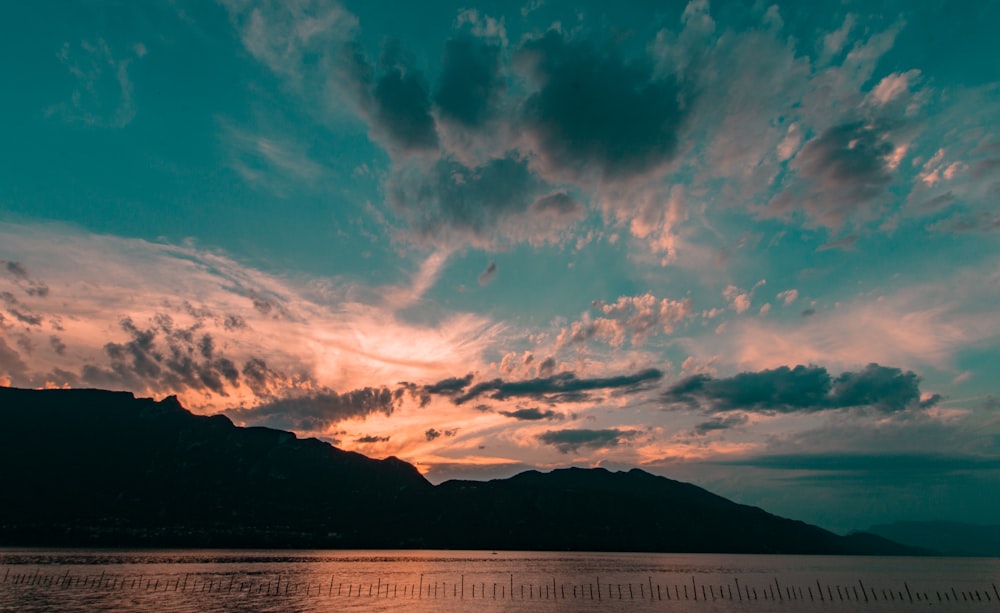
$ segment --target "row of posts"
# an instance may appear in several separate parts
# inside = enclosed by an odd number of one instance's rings
[[[954,587],[933,592],[914,590],[904,581],[904,590],[867,588],[861,579],[854,585],[823,585],[817,580],[814,586],[782,586],[776,577],[771,585],[741,585],[737,577],[731,584],[698,584],[692,575],[690,584],[655,584],[651,576],[639,583],[602,583],[598,576],[595,583],[573,584],[558,583],[553,576],[551,583],[518,584],[515,591],[514,575],[510,574],[507,583],[471,582],[471,599],[555,599],[624,600],[629,599],[714,601],[719,600],[787,600],[875,602],[882,601],[909,602],[1000,602],[1000,591],[994,582],[991,590],[958,591]],[[8,566],[0,583],[27,586],[157,591],[251,593],[271,595],[296,594],[304,589],[305,595],[390,598],[465,598],[469,593],[463,574],[458,582],[436,581],[425,585],[423,573],[416,584],[383,583],[381,578],[365,587],[363,583],[336,583],[333,575],[328,584],[292,582],[279,576],[274,580],[237,579],[237,573],[202,580],[187,574],[182,577],[146,577],[142,575],[71,575],[69,571],[62,575],[42,574],[39,568],[33,573],[12,573]]]

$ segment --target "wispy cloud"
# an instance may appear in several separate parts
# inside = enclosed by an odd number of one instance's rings
[[[136,59],[142,59],[146,54],[145,46],[134,47],[135,56],[115,56],[107,42],[101,37],[94,41],[85,39],[77,45],[66,42],[57,54],[59,59],[74,78],[75,86],[68,101],[55,104],[46,109],[47,115],[55,115],[70,121],[101,127],[122,128],[129,124],[135,116],[134,87],[128,73],[130,64]]]

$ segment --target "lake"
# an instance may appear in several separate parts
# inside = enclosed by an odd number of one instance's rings
[[[57,550],[55,549],[0,549],[0,612],[263,611],[409,611],[714,611],[915,610],[919,609],[1000,611],[1000,558],[914,558],[682,554],[438,551]]]

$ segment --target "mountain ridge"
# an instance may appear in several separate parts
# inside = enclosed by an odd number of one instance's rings
[[[641,471],[611,472],[604,469],[563,468],[546,473],[530,470],[506,479],[480,481],[452,480],[433,486],[411,465],[395,457],[378,460],[289,432],[260,427],[236,427],[226,416],[195,416],[171,396],[160,401],[106,390],[28,390],[0,387],[0,466],[14,466],[6,478],[9,501],[0,507],[0,545],[504,549],[839,554],[920,554],[926,552],[871,535],[845,537],[799,521],[778,517],[756,507],[741,505],[696,486]]]

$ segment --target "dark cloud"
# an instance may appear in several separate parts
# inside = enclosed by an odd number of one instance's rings
[[[15,261],[7,261],[5,265],[6,271],[16,278],[23,280],[28,280],[28,275],[26,267],[21,262]]]
[[[223,324],[226,331],[232,331],[246,329],[247,325],[243,317],[238,315],[227,314],[224,319]]]
[[[56,335],[52,335],[49,340],[51,346],[56,353],[61,356],[65,354],[67,347],[65,343]]]
[[[393,412],[398,397],[387,387],[374,388],[367,387],[343,393],[325,389],[278,399],[247,409],[231,409],[224,412],[232,418],[245,423],[301,432],[314,432],[326,430],[339,422],[350,419],[361,419],[376,413],[389,415]]]
[[[431,428],[425,431],[425,437],[427,441],[432,441],[442,436],[449,437],[454,437],[457,433],[458,429],[450,429],[442,431],[438,430],[434,428]]]
[[[30,296],[43,297],[49,295],[49,289],[47,285],[30,277],[27,267],[22,262],[16,261],[5,261],[4,267],[9,274],[14,278],[25,292]]]
[[[893,146],[880,131],[864,122],[852,122],[831,127],[805,145],[789,165],[796,171],[798,182],[772,199],[769,206],[777,213],[784,214],[803,208],[817,223],[831,227],[840,227],[847,218],[860,211],[868,211],[885,193],[892,179],[887,157],[893,150]]]
[[[537,373],[539,377],[546,377],[550,376],[555,372],[556,366],[556,360],[551,356],[544,359],[539,365],[537,369]]]
[[[606,179],[625,179],[648,171],[672,159],[677,149],[678,131],[684,118],[679,87],[673,80],[653,78],[652,67],[645,61],[625,61],[611,45],[599,46],[587,41],[568,40],[561,32],[549,30],[542,38],[527,41],[517,52],[516,62],[527,71],[538,88],[524,102],[523,117],[527,130],[534,137],[545,164],[557,173],[580,177],[595,173]]]
[[[341,50],[338,67],[341,76],[357,93],[360,112],[367,117],[375,137],[392,150],[406,152],[437,149],[438,138],[431,110],[431,102],[427,86],[423,77],[410,60],[405,57],[398,41],[390,40],[384,44],[376,73],[360,44],[356,42],[347,43]]]
[[[845,372],[833,380],[828,400],[833,407],[872,406],[886,412],[900,411],[912,406],[931,406],[941,400],[938,395],[921,403],[919,386],[920,378],[911,371],[904,372],[900,369],[870,364],[861,372]]]
[[[367,435],[354,439],[356,443],[368,444],[388,442],[391,438],[389,436],[381,437],[373,435]]]
[[[133,388],[150,388],[175,391],[189,389],[215,393],[224,396],[228,396],[228,388],[240,386],[240,371],[232,360],[217,353],[212,335],[198,332],[199,324],[186,328],[176,326],[168,315],[157,314],[149,328],[140,328],[128,317],[121,319],[120,327],[129,337],[125,342],[105,344],[104,351],[111,363],[107,368],[92,364],[85,365],[81,373],[83,379],[92,385]],[[245,381],[255,393],[262,394],[271,387],[266,381],[268,376],[273,379],[276,373],[268,372],[263,361],[250,360],[244,368]],[[51,342],[55,350],[66,347],[54,336]]]
[[[467,35],[463,35],[446,41],[442,72],[438,86],[434,94],[434,102],[442,118],[470,127],[479,127],[495,115],[499,99],[505,89],[505,83],[500,71],[500,47]]]
[[[29,326],[40,326],[44,320],[42,316],[31,312],[27,306],[22,303],[9,291],[0,292],[0,301],[2,301],[8,313],[16,320]]]
[[[268,366],[265,360],[261,358],[253,357],[246,361],[241,371],[244,377],[244,381],[256,396],[269,396],[278,388],[276,384],[283,379],[282,375]]]
[[[542,410],[538,408],[525,408],[512,411],[499,411],[500,414],[515,419],[525,421],[550,420],[562,420],[566,417],[561,413],[556,412],[552,410]]]
[[[629,391],[637,391],[643,388],[643,384],[662,379],[662,371],[655,369],[648,369],[634,374],[603,378],[580,379],[574,373],[566,372],[546,377],[517,381],[505,381],[500,378],[475,384],[461,395],[452,399],[455,404],[461,404],[485,394],[495,400],[502,400],[513,397],[526,397],[548,402],[577,402],[585,400],[589,397],[586,392],[605,389]]]
[[[484,166],[470,168],[450,158],[442,158],[427,172],[422,171],[415,177],[396,177],[388,189],[392,203],[399,209],[415,214],[414,222],[420,232],[433,236],[456,230],[476,238],[489,240],[496,234],[502,222],[511,216],[523,213],[530,207],[541,184],[537,177],[531,172],[526,161],[513,155],[488,161]]]
[[[743,414],[733,414],[720,417],[716,417],[708,421],[697,424],[694,428],[692,433],[697,436],[703,436],[715,431],[725,430],[744,425],[748,422],[748,417]]]
[[[495,261],[490,261],[486,269],[480,274],[478,278],[478,282],[480,286],[484,286],[490,283],[494,277],[497,269]]]
[[[28,336],[24,334],[18,334],[17,337],[16,343],[26,354],[31,355],[33,352],[36,346],[32,339]]]
[[[187,300],[184,300],[181,306],[184,312],[188,313],[192,317],[200,321],[213,317],[213,312],[209,309],[205,307],[196,307]]]
[[[813,308],[807,308],[803,310],[802,310],[800,314],[803,318],[810,317],[816,314],[816,310]]]
[[[249,290],[248,297],[251,299],[254,309],[263,315],[267,315],[283,313],[283,310],[277,302],[271,298],[264,296],[253,290]]]
[[[7,344],[4,338],[0,337],[0,374],[9,375],[19,375],[24,374],[27,370],[27,366],[16,351]]]
[[[411,64],[404,60],[398,41],[388,41],[385,46],[379,62],[383,73],[376,79],[372,95],[374,106],[372,119],[377,129],[385,133],[394,145],[404,150],[435,149],[438,143],[434,122],[430,112],[431,104],[427,86],[422,76]]]
[[[429,385],[423,386],[422,390],[429,394],[451,396],[461,393],[473,381],[473,374],[469,373],[463,377],[454,377],[444,379]]]
[[[555,447],[562,453],[576,452],[579,448],[598,449],[613,447],[636,437],[639,432],[632,430],[622,430],[614,428],[597,430],[585,429],[578,429],[550,430],[539,435],[538,439],[544,443]]]
[[[536,213],[558,218],[575,218],[579,216],[583,213],[584,208],[582,204],[574,198],[565,192],[554,192],[540,198],[533,203],[532,208]]]
[[[995,211],[978,210],[970,212],[960,212],[939,221],[929,226],[930,230],[937,232],[966,233],[978,232],[989,233],[1000,231],[1000,215]]]
[[[834,379],[823,367],[813,366],[780,367],[776,369],[741,373],[729,378],[718,379],[704,374],[695,375],[677,382],[665,392],[665,398],[669,404],[683,404],[715,413],[734,411],[751,411],[771,413],[809,412],[858,407],[871,407],[888,414],[912,408],[925,408],[934,404],[940,399],[936,396],[922,402],[920,398],[919,377],[912,372],[904,372],[900,369],[871,364],[859,372],[845,372]]]

